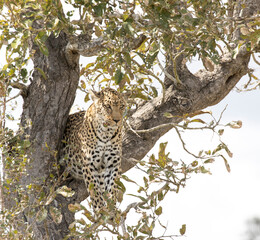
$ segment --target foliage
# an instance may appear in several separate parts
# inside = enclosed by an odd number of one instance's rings
[[[237,28],[241,28],[244,34],[242,43],[249,42],[249,48],[253,50],[259,46],[259,18],[253,19],[249,22],[243,22],[231,21],[228,17],[228,10],[234,8],[229,2],[196,0],[188,1],[161,0],[155,1],[115,1],[101,0],[96,1],[66,0],[62,4],[58,1],[27,1],[23,0],[15,1],[2,1],[0,5],[1,10],[0,25],[0,47],[7,45],[6,63],[2,68],[0,75],[2,81],[13,82],[27,82],[31,74],[26,67],[33,53],[28,51],[28,42],[32,41],[39,47],[43,54],[48,55],[48,50],[45,43],[50,34],[57,36],[62,30],[68,34],[91,34],[89,28],[94,25],[94,37],[106,39],[110,47],[106,49],[92,62],[81,68],[82,81],[87,82],[81,85],[82,90],[87,85],[113,84],[122,89],[131,91],[133,97],[141,98],[146,100],[158,96],[158,83],[163,84],[154,69],[154,65],[161,61],[176,61],[181,54],[190,60],[194,55],[204,59],[208,58],[215,63],[218,63],[219,57],[222,52],[221,46],[225,45],[231,51],[234,43],[232,37]],[[132,49],[132,41],[144,34],[147,39],[136,49]],[[63,6],[72,10],[64,11]]]

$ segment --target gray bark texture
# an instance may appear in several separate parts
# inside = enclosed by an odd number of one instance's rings
[[[37,183],[45,182],[46,189],[48,189],[49,176],[52,171],[52,166],[55,161],[55,152],[59,151],[62,136],[70,109],[74,100],[79,80],[79,55],[90,56],[96,55],[103,48],[102,39],[92,42],[90,38],[82,41],[78,37],[72,40],[66,34],[61,32],[59,37],[50,36],[47,41],[49,56],[44,56],[36,45],[32,46],[35,51],[34,58],[34,75],[24,100],[21,122],[26,134],[30,136],[32,151],[30,157],[32,161],[27,171],[28,175],[22,179],[22,184],[26,185],[32,182]],[[140,160],[145,156],[158,140],[162,136],[172,128],[168,123],[177,123],[182,120],[178,117],[171,119],[164,117],[164,113],[168,112],[175,116],[179,116],[192,113],[218,103],[231,91],[243,75],[247,74],[250,54],[245,47],[241,47],[237,55],[233,58],[227,53],[223,55],[219,65],[214,65],[214,71],[204,70],[192,75],[182,60],[178,61],[177,72],[182,85],[176,85],[167,75],[164,80],[165,86],[165,97],[161,95],[154,99],[140,104],[128,119],[132,128],[136,130],[151,129],[160,125],[165,124],[161,129],[140,134],[139,138],[131,129],[124,132],[122,169],[124,173],[136,164],[136,160]],[[68,204],[82,201],[88,196],[83,182],[75,180],[63,182],[77,193],[71,198],[65,198],[60,195],[55,198],[51,205],[60,208],[63,217],[61,223],[56,224],[50,215],[43,222],[39,223],[35,220],[35,216],[25,216],[27,221],[33,228],[34,238],[38,240],[43,239],[63,239],[69,232],[68,227],[74,220],[74,214],[68,210]],[[259,1],[244,1],[249,8],[243,9],[241,16],[247,16],[259,8]],[[166,70],[174,79],[173,64],[169,63]],[[42,69],[46,76],[42,75],[38,69]],[[241,13],[241,9],[237,9],[235,14]],[[31,196],[33,202],[37,196]]]

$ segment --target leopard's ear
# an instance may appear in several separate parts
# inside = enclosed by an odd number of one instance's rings
[[[91,97],[91,99],[94,101],[92,102],[96,102],[100,97],[100,92],[97,92],[93,90],[89,89],[89,93]]]

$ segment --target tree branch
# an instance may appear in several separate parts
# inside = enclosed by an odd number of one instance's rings
[[[241,78],[241,77],[247,73],[250,53],[246,51],[245,46],[242,46],[235,59],[233,59],[226,55],[222,58],[220,64],[216,66],[213,72],[205,71],[200,71],[194,75],[189,72],[185,66],[179,66],[178,72],[180,80],[184,84],[184,88],[178,90],[173,84],[168,86],[165,93],[165,100],[163,104],[162,95],[161,95],[138,108],[129,119],[131,125],[135,130],[137,134],[142,133],[142,138],[138,138],[131,130],[127,131],[124,137],[123,146],[123,153],[124,159],[135,158],[133,159],[141,160],[154,145],[158,140],[162,136],[182,120],[181,116],[185,114],[191,113],[215,104],[222,100],[231,90]],[[135,165],[135,162],[127,162],[123,161],[122,165],[123,173]],[[180,116],[170,119],[165,117],[164,113],[169,112],[174,116]],[[172,69],[174,66],[167,66],[168,70]],[[175,72],[171,71],[171,73],[173,77]],[[148,129],[153,131],[145,131]]]
[[[28,89],[27,86],[21,83],[17,82],[12,82],[11,85],[13,88],[21,89],[20,90],[19,96],[20,95],[24,98],[27,96],[28,92],[27,93]]]
[[[89,35],[85,34],[81,34],[83,35],[76,36],[72,36],[71,35],[70,40],[65,49],[66,55],[67,60],[70,65],[75,65],[75,62],[78,62],[79,55],[86,57],[88,57],[97,56],[100,52],[101,51],[107,48],[114,48],[112,43],[102,37],[95,39],[90,39]],[[129,40],[129,45],[128,43],[129,48],[133,50],[138,48],[146,39],[145,35],[141,34],[138,38]]]

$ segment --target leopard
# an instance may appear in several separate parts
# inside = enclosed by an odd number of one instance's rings
[[[107,204],[107,199],[111,199],[116,203],[118,190],[116,182],[120,177],[122,153],[122,136],[123,118],[126,107],[126,102],[124,96],[117,91],[111,88],[105,88],[100,91],[88,90],[93,102],[86,111],[82,111],[69,115],[62,140],[61,163],[73,178],[84,180],[86,188],[90,195],[91,203],[95,213],[100,212]]]

